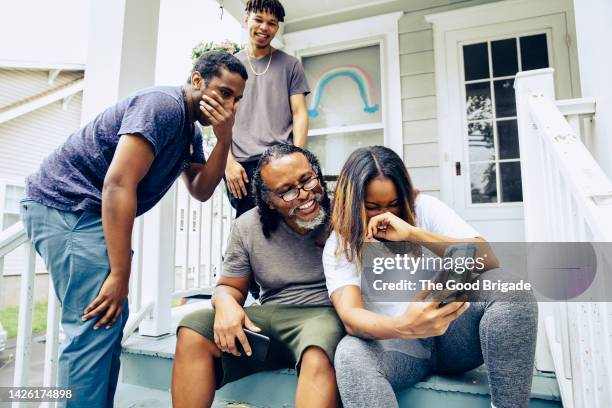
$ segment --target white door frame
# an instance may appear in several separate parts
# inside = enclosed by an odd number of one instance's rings
[[[383,109],[384,145],[392,149],[403,158],[402,116],[398,21],[403,16],[402,12],[387,14],[284,34],[283,39],[286,52],[299,58],[309,56],[350,49],[370,45],[379,44],[381,52],[381,97]]]
[[[571,0],[509,0],[428,15],[424,19],[433,24],[434,42],[435,73],[437,96],[437,118],[439,133],[439,159],[441,175],[441,199],[454,208],[464,205],[455,202],[454,185],[454,161],[465,162],[463,157],[453,158],[453,142],[456,142],[456,129],[462,129],[465,114],[462,110],[462,105],[458,103],[464,91],[461,88],[460,43],[490,37],[503,36],[504,31],[511,35],[520,30],[532,31],[534,24],[540,23],[553,29],[550,25],[564,24],[564,31],[572,35],[574,27]],[[570,67],[566,74],[556,69],[557,80],[570,81],[572,90],[570,97],[577,95],[579,88],[577,62],[575,47],[570,47],[569,55]],[[566,64],[556,63],[562,56],[550,51],[563,43],[567,50],[567,38],[553,38],[553,44],[549,44],[550,63],[554,66]],[[504,217],[516,218],[522,210],[507,204],[507,209],[500,209]],[[556,15],[552,24],[544,16]],[[476,209],[469,218],[478,217]]]

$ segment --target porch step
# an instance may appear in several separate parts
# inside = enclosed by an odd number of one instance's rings
[[[115,408],[168,408],[172,406],[170,391],[164,391],[140,386],[125,384],[119,384],[115,396]],[[235,404],[229,401],[217,399],[213,404],[212,408],[247,408],[246,405]],[[254,407],[253,405],[248,405],[249,408]]]
[[[151,339],[135,335],[127,341],[122,354],[122,381],[117,394],[117,406],[122,408],[170,406],[169,390],[176,337],[171,335],[161,339]],[[490,408],[490,395],[484,366],[457,376],[431,376],[411,388],[402,391],[397,394],[400,407],[424,406],[429,407],[453,406],[459,408]],[[229,384],[217,392],[214,407],[273,407],[286,408],[294,405],[294,394],[297,379],[294,370],[288,369],[259,373]],[[535,371],[533,379],[531,407],[535,408],[554,407],[561,407],[559,387],[554,375]],[[173,309],[173,321],[176,325],[183,316],[191,311],[210,306],[206,301],[186,305]],[[159,400],[161,405],[155,405],[150,399]],[[150,401],[145,405],[138,405],[142,401]],[[247,404],[235,405],[231,402]]]

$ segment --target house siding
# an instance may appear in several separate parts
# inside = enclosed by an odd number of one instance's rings
[[[83,77],[83,71],[61,71],[51,86],[48,85],[49,71],[43,70],[19,69],[5,69],[0,68],[0,107],[6,106],[28,97],[30,97],[48,90],[53,87],[57,87],[77,79]]]
[[[48,155],[58,146],[73,132],[80,127],[80,116],[82,97],[82,93],[78,92],[69,103],[65,111],[62,107],[62,101],[58,101],[7,122],[0,124],[0,179],[6,179],[10,180],[21,179],[36,170],[44,158]]]
[[[425,15],[497,1],[493,0],[459,1],[448,0],[443,5],[417,10],[406,10],[399,22],[400,60],[400,67],[402,91],[403,143],[404,160],[413,180],[415,187],[423,192],[436,196],[440,196],[440,175],[438,137],[437,128],[435,76],[433,45],[433,33],[431,25],[425,21]]]
[[[41,108],[0,124],[0,184],[23,186],[25,177],[35,171],[43,160],[73,132],[80,127],[82,93],[80,92],[73,96],[64,110],[62,101],[57,101]],[[0,106],[5,106],[43,92],[51,88],[48,84],[48,72],[35,70],[0,69]],[[25,266],[23,247],[4,257],[4,265],[2,269],[5,275],[19,274]],[[82,77],[84,73],[67,71],[59,74],[53,86],[55,87]],[[4,189],[0,187],[0,212],[5,203]],[[37,272],[43,272],[44,268],[39,258],[37,265]],[[3,212],[0,216],[0,222],[3,222]],[[8,293],[0,293],[3,298]]]

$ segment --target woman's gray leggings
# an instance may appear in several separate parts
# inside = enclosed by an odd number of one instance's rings
[[[490,293],[481,292],[474,294],[469,294],[471,305],[463,315],[452,324],[444,335],[423,341],[431,350],[431,359],[422,359],[398,352],[384,350],[377,340],[367,340],[347,335],[338,345],[335,356],[335,366],[337,382],[344,407],[398,407],[394,391],[414,385],[429,374],[445,374],[460,373],[476,368],[484,362],[486,366],[493,405],[498,408],[517,408],[528,407],[532,380],[537,330],[537,305],[531,293]],[[486,278],[494,279],[499,270],[485,272]]]

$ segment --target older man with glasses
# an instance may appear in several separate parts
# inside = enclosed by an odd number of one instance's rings
[[[215,390],[227,383],[260,371],[291,367],[296,367],[299,376],[296,397],[296,407],[334,407],[339,404],[333,364],[336,345],[344,335],[344,329],[331,304],[327,293],[322,263],[322,252],[330,204],[318,159],[307,150],[288,144],[270,147],[261,157],[253,178],[252,188],[257,205],[235,221],[224,260],[224,267],[213,295],[213,309],[200,310],[185,317],[179,325],[172,384],[173,407],[211,406]],[[271,344],[264,362],[254,359],[243,328],[268,336]],[[243,307],[252,275],[261,290],[260,304]]]

